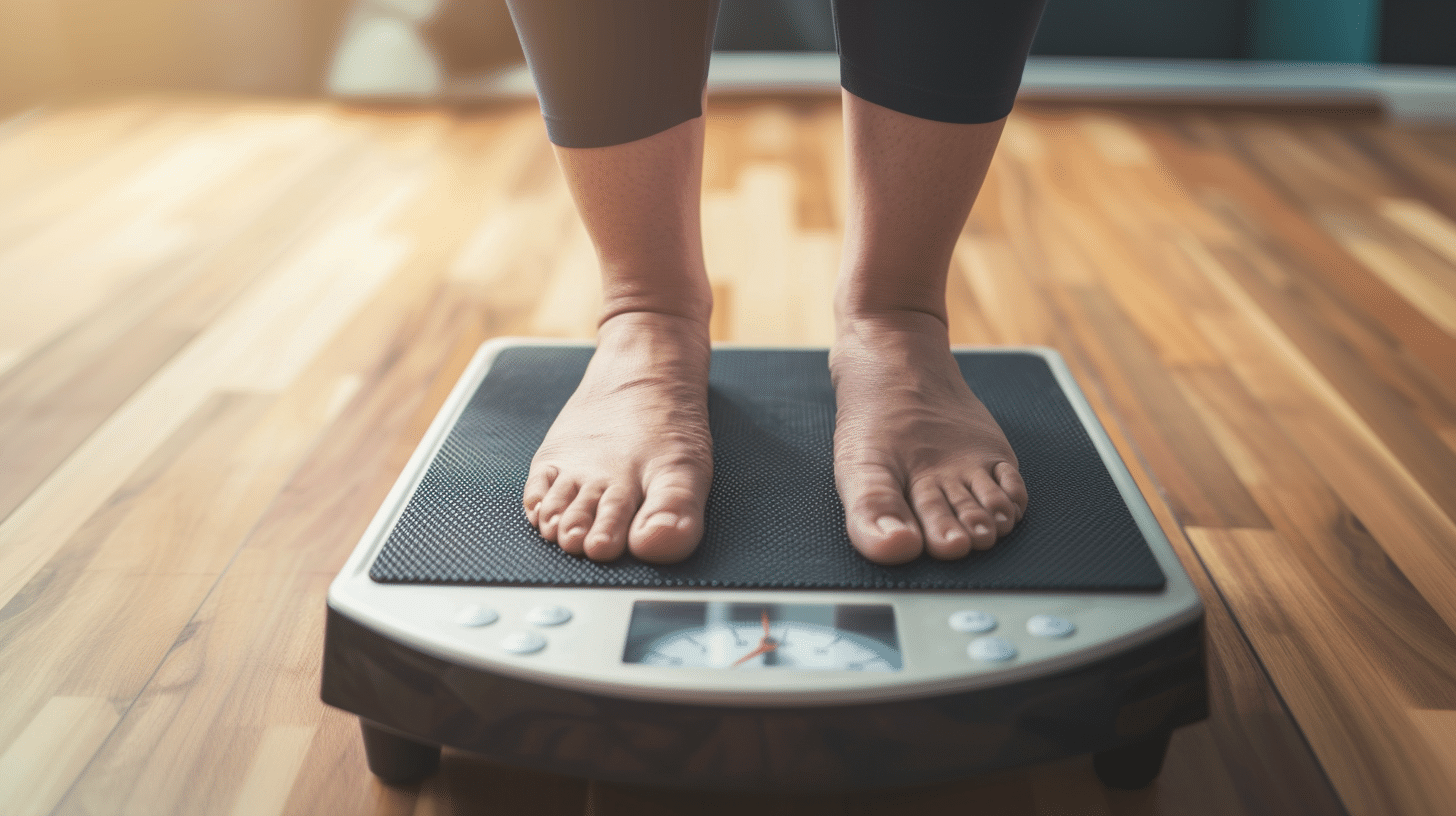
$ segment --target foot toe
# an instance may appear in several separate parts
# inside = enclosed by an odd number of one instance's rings
[[[580,488],[579,482],[569,479],[559,477],[537,507],[538,520],[537,529],[542,537],[551,541],[557,541],[562,515],[570,505]]]
[[[558,526],[557,544],[565,551],[574,555],[583,555],[584,542],[594,522],[598,506],[605,489],[605,484],[588,484],[581,488],[566,510],[562,512]]]
[[[523,490],[523,505],[529,522],[535,527],[539,527],[539,506],[548,493],[559,473],[559,469],[553,466],[544,466],[540,468],[533,467]]]
[[[876,469],[868,473],[862,472],[844,480],[840,487],[841,495],[845,497],[846,527],[852,543],[868,560],[883,564],[897,564],[911,561],[920,554],[924,545],[921,530],[897,480],[891,474]]]
[[[923,479],[913,485],[910,492],[912,505],[923,530],[925,551],[933,557],[947,560],[965,557],[972,545],[971,536],[957,517],[944,491],[933,480]]]
[[[611,561],[621,556],[627,546],[627,534],[638,500],[631,490],[622,486],[613,486],[604,492],[598,504],[594,523],[584,539],[583,548],[587,557],[597,561]]]
[[[995,542],[998,536],[998,523],[980,502],[967,484],[950,483],[943,486],[948,500],[956,517],[967,531],[971,539],[970,549],[981,550],[990,548]]]
[[[969,489],[979,503],[989,514],[998,535],[1004,535],[1010,532],[1021,516],[1021,509],[1014,500],[991,474],[984,470],[978,470],[973,472],[967,482]],[[1014,474],[1014,468],[1010,471]]]
[[[1016,516],[1015,521],[1019,521],[1024,514],[1028,504],[1028,492],[1018,468],[1010,462],[1001,462],[993,468],[993,474],[997,483],[1012,502],[1016,509]]]
[[[668,563],[680,561],[690,555],[700,541],[703,531],[703,512],[708,489],[707,480],[699,477],[695,467],[672,469],[653,478],[647,486],[645,499],[636,515],[628,535],[628,545],[635,556],[649,562]]]
[[[638,518],[642,520],[634,524],[629,536],[629,545],[634,555],[643,560],[656,563],[673,563],[682,560],[692,553],[701,538],[702,531],[700,522],[696,522],[691,516],[681,515],[671,510],[663,510],[648,515],[639,512]]]

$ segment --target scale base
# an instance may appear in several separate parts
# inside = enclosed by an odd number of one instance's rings
[[[385,782],[408,783],[435,772],[443,746],[505,765],[625,784],[702,790],[807,792],[936,784],[995,770],[1091,754],[1098,774],[1109,787],[1142,788],[1158,775],[1172,730],[1207,717],[1202,604],[1151,511],[1060,357],[1048,349],[957,350],[961,373],[1002,425],[1037,499],[1014,531],[991,550],[948,563],[928,558],[891,568],[870,564],[851,547],[831,474],[835,409],[825,350],[716,349],[709,400],[715,459],[704,542],[681,564],[653,565],[626,556],[606,565],[567,555],[535,534],[520,512],[520,495],[531,456],[586,367],[592,348],[497,339],[481,347],[330,590],[321,698],[359,717],[371,770]],[[848,661],[816,674],[814,655],[801,651],[799,670],[731,672],[733,655],[715,654],[691,637],[714,603],[781,615],[780,624],[855,640],[894,669],[874,672]],[[693,643],[706,657],[700,664],[668,650],[643,658],[659,642]],[[862,630],[850,624],[856,607],[878,608],[887,625]],[[637,625],[638,607],[676,605],[684,617],[645,615]],[[965,612],[989,621],[988,629],[958,624]],[[1039,618],[1059,621],[1060,633],[1032,624]],[[800,639],[787,648],[831,650]]]
[[[441,746],[461,750],[501,764],[616,783],[709,790],[801,792],[922,785],[968,777],[992,770],[1094,753],[1098,776],[1111,788],[1142,788],[1157,776],[1172,730],[1208,716],[1202,619],[1139,646],[1058,674],[956,694],[855,705],[776,707],[739,707],[653,703],[542,686],[442,660],[397,642],[330,609],[327,623],[322,695],[325,702],[360,716],[371,770],[385,782],[409,783],[434,773]]]
[[[405,785],[417,783],[434,774],[440,763],[441,747],[400,736],[361,718],[360,722],[368,765],[373,774],[386,784]],[[1170,731],[1160,731],[1126,745],[1098,752],[1093,755],[1094,772],[1106,787],[1124,790],[1137,790],[1149,786],[1160,773],[1172,735]]]

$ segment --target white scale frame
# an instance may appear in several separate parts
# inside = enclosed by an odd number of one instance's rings
[[[964,692],[1056,674],[1147,643],[1200,618],[1201,601],[1142,494],[1058,352],[1044,347],[955,348],[957,352],[1022,352],[1045,359],[1081,421],[1167,580],[1163,589],[1154,592],[880,591],[679,588],[675,589],[389,584],[372,581],[368,571],[434,456],[500,352],[510,347],[553,345],[587,347],[591,344],[530,338],[497,338],[481,345],[328,592],[328,604],[334,610],[392,640],[456,664],[522,680],[588,693],[659,702],[737,706],[792,706],[880,702]],[[894,672],[774,669],[757,671],[624,663],[623,656],[633,605],[637,600],[758,604],[879,604],[892,606],[903,666]],[[976,660],[968,653],[971,640],[989,636],[1005,638],[1018,654],[1003,661]],[[999,622],[993,631],[969,634],[951,628],[951,615],[969,608],[989,613]],[[1048,614],[1072,621],[1076,631],[1065,637],[1036,636],[1027,631],[1028,619]],[[570,620],[553,626],[528,623],[528,612],[544,606],[562,606],[572,612]],[[529,654],[511,653],[502,645],[510,636],[530,632],[544,637],[546,646]],[[499,616],[488,625],[470,626],[457,622],[462,609],[473,606],[495,611]],[[763,348],[723,344],[718,348]]]

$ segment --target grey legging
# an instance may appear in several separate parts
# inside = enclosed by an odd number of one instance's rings
[[[601,147],[642,139],[699,116],[719,0],[507,0],[537,87],[550,139],[562,147]],[[1010,111],[1045,0],[832,0],[843,88],[862,99],[915,117],[951,123],[983,123],[1002,118]]]

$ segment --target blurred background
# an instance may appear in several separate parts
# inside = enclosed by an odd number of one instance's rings
[[[556,778],[447,755],[442,774],[408,791],[371,782],[354,718],[318,702],[325,592],[480,342],[508,335],[590,340],[601,316],[597,256],[555,162],[503,0],[0,0],[0,816],[95,814],[509,814],[639,816],[644,813],[1190,816],[1450,816],[1456,796],[1456,228],[1456,0],[1051,0],[996,158],[953,256],[946,301],[953,344],[1057,347],[1109,427],[1207,602],[1213,719],[1179,732],[1155,791],[1105,791],[1087,759],[1014,770],[943,789],[815,800],[725,799]],[[712,339],[771,347],[828,345],[849,185],[829,0],[722,0],[704,146],[702,233],[714,299]]]
[[[523,90],[509,70],[522,60],[502,0],[81,0],[0,0],[0,105],[14,107],[54,97],[162,89],[268,94],[419,98],[486,96]],[[1402,66],[1450,69],[1456,62],[1456,2],[1440,0],[1051,0],[1034,48],[1028,87],[1079,85],[1109,92],[1145,90],[1153,75],[1095,74],[1110,61],[1155,60],[1164,84],[1193,67],[1214,69],[1172,84],[1208,93],[1210,84],[1238,92],[1241,86],[1317,85],[1326,92],[1371,93],[1371,76],[1449,79],[1450,71],[1397,70]],[[720,52],[824,55],[835,48],[828,0],[723,0],[717,46]],[[741,81],[785,79],[783,62],[746,69]],[[799,67],[802,82],[832,82],[832,70],[808,62]],[[1269,63],[1300,66],[1298,74],[1246,70]]]

